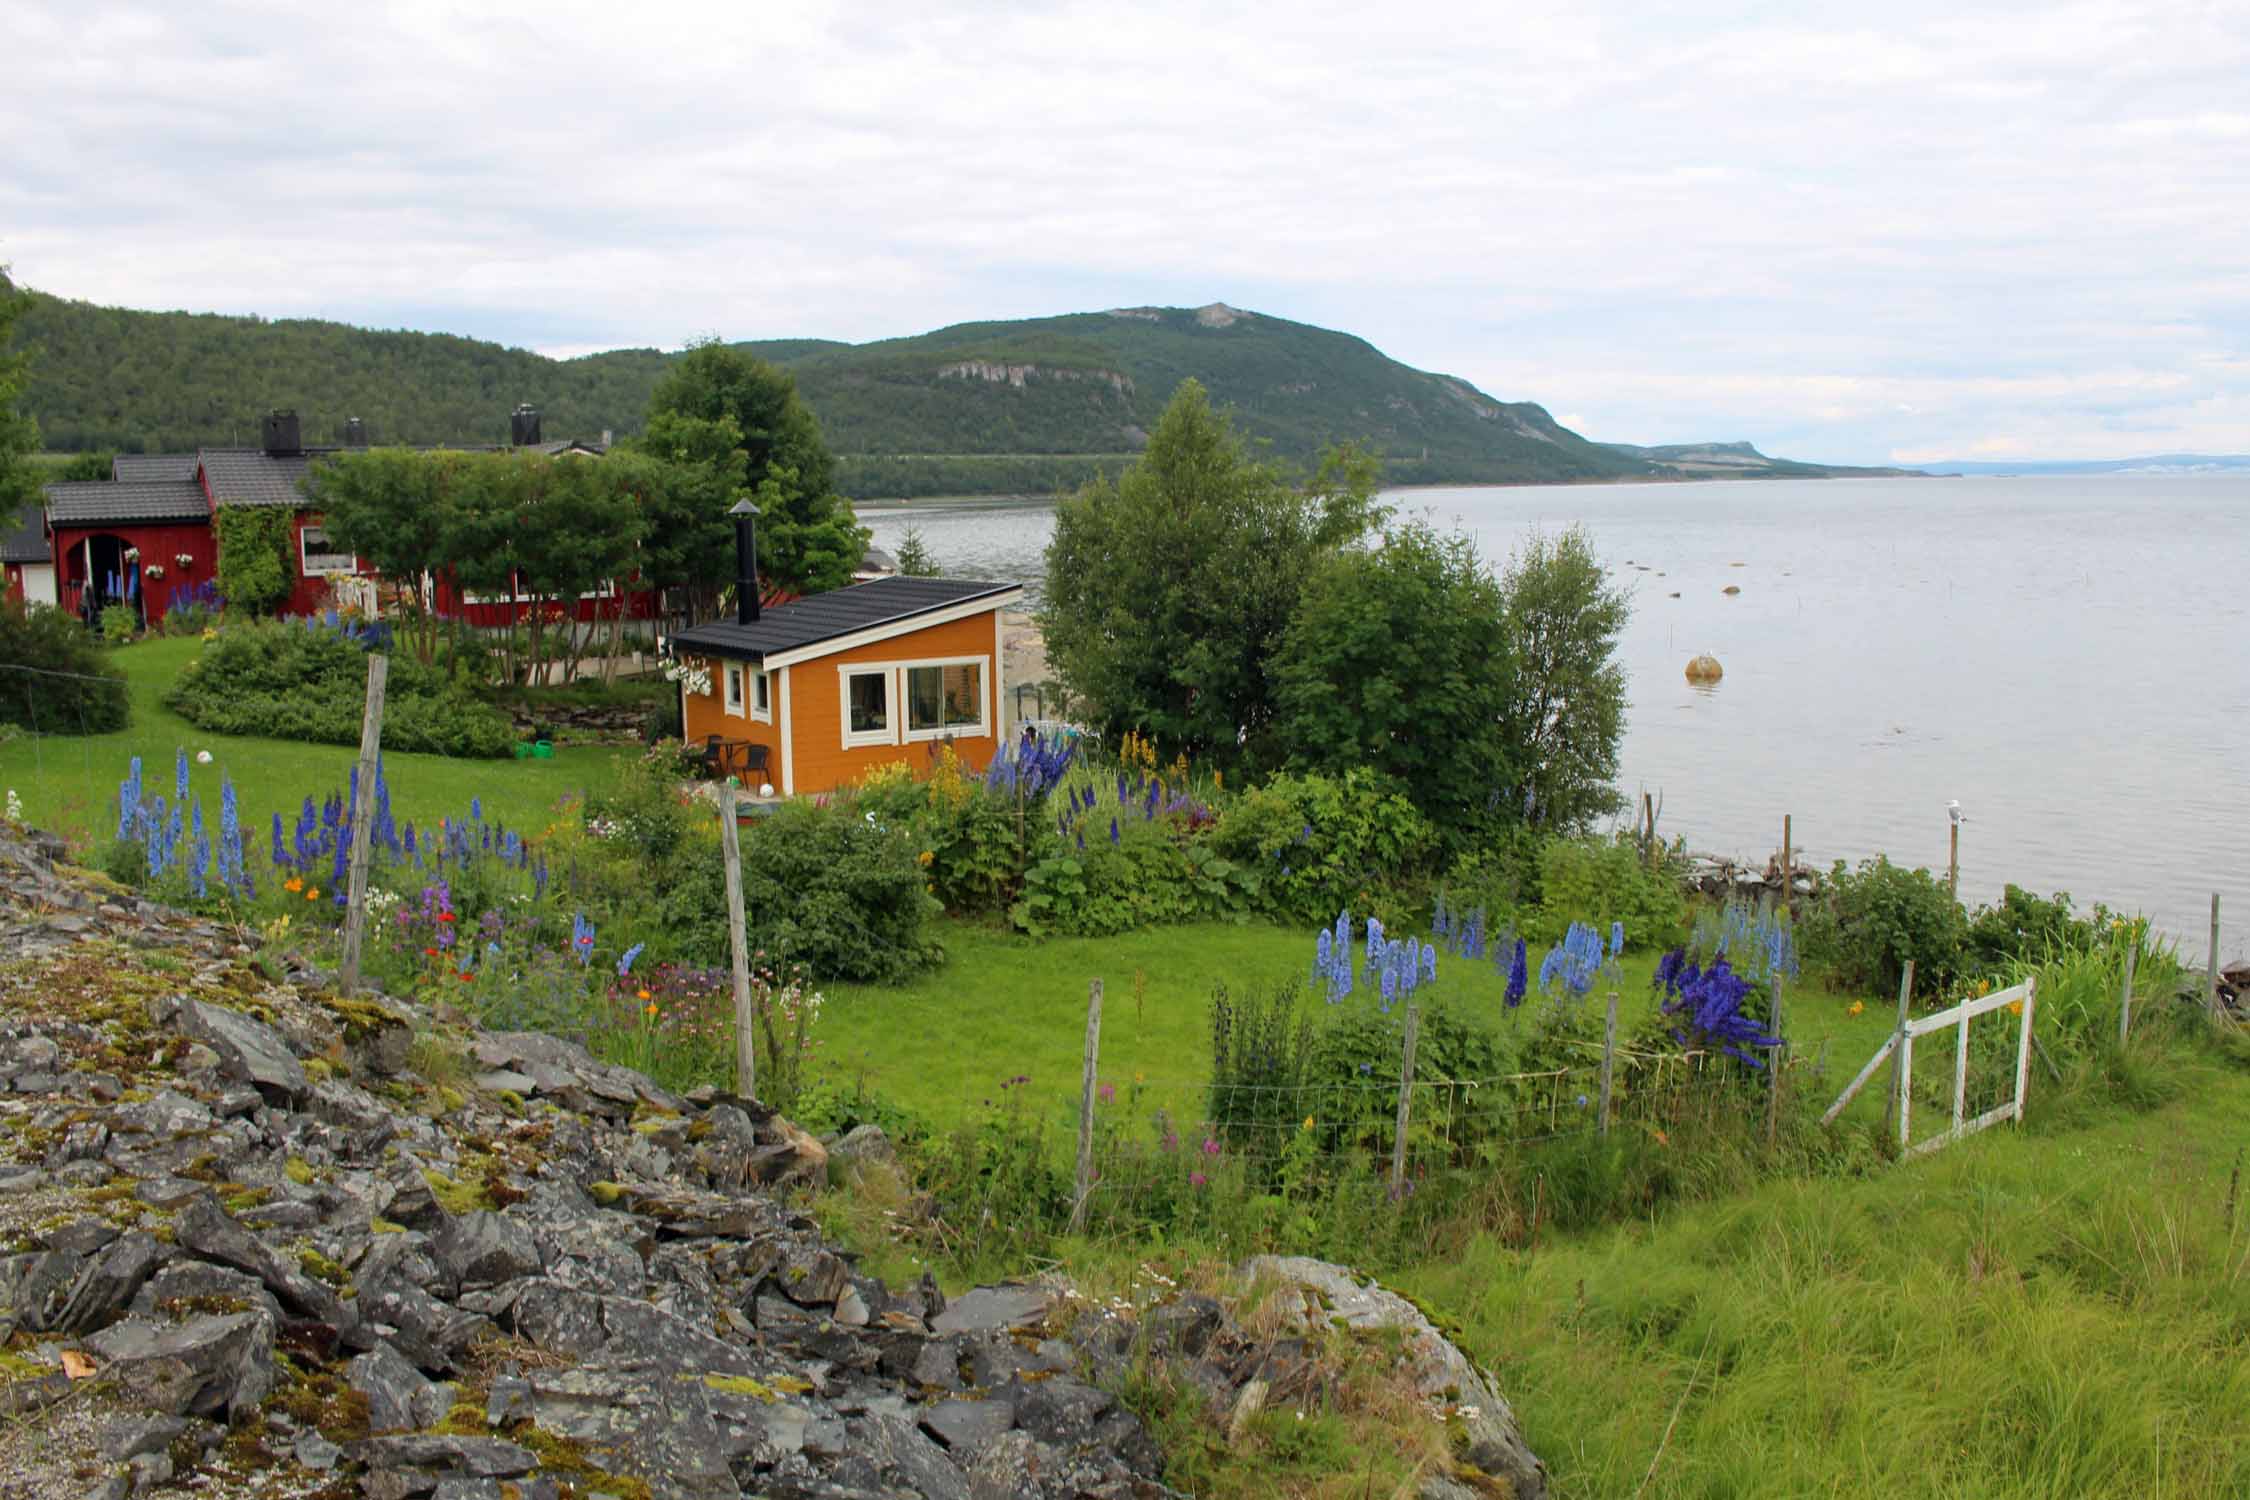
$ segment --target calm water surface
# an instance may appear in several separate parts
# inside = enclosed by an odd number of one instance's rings
[[[1412,490],[1390,496],[1399,509],[1466,532],[1496,562],[1531,528],[1581,524],[1635,605],[1621,648],[1632,699],[1621,759],[1621,789],[1663,796],[1662,828],[1698,848],[1758,857],[1778,849],[1786,812],[1799,848],[1818,862],[1888,851],[1895,860],[1945,868],[1948,799],[1963,803],[1962,895],[1991,900],[2005,881],[2148,912],[2201,961],[2212,891],[2222,893],[2227,956],[2250,953],[2250,476],[1808,481]],[[948,573],[1038,582],[1053,509],[1042,502],[942,501],[862,508],[879,544],[893,547],[911,520]],[[1706,650],[1721,659],[1725,679],[1707,693],[1684,682],[1686,660]]]

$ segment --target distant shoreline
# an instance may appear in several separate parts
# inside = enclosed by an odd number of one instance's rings
[[[1572,480],[1425,482],[1382,485],[1378,493],[1400,493],[1436,490],[1675,486],[1701,484],[1762,484],[1802,480],[1836,484],[1896,479],[1953,479],[1965,476],[1910,470],[1880,473],[1839,475],[1798,475],[1764,474],[1681,476],[1611,476]],[[972,502],[1000,505],[1052,504],[1067,492],[1041,493],[972,493],[902,497],[873,497],[851,501],[856,510],[866,508],[905,509]]]

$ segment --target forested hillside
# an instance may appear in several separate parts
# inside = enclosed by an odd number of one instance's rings
[[[854,345],[809,338],[757,341],[744,347],[793,371],[838,457],[838,483],[853,497],[1049,491],[1069,487],[1134,455],[1176,385],[1192,375],[1279,457],[1308,463],[1328,444],[1353,441],[1382,451],[1389,483],[1562,481],[1690,475],[1649,451],[1591,442],[1560,426],[1538,404],[1495,401],[1464,381],[1409,368],[1354,336],[1216,305],[1199,309],[1135,308],[1023,321],[960,324],[914,337]],[[333,442],[347,416],[362,417],[376,443],[479,443],[505,441],[508,412],[520,401],[540,406],[548,439],[637,433],[657,379],[677,355],[637,348],[563,360],[473,339],[321,322],[105,308],[34,293],[18,334],[36,353],[25,403],[51,450],[173,451],[252,441],[262,411],[294,407],[309,442]]]

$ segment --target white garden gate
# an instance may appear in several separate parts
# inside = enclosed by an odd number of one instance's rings
[[[1895,1110],[1899,1145],[1903,1156],[1921,1155],[2005,1120],[2021,1120],[2028,1085],[2037,980],[2028,978],[2024,983],[1989,995],[1963,1001],[1943,1011],[1923,1017],[1903,1019],[1900,1026],[1851,1081],[1822,1117],[1823,1125],[1832,1123],[1884,1062],[1895,1057]],[[1992,1109],[1971,1119],[1965,1116],[1970,1025],[1972,1020],[2012,1005],[2020,1011],[2013,1096]],[[1956,1031],[1951,1125],[1943,1133],[1916,1144],[1909,1139],[1915,1038],[1949,1028]]]

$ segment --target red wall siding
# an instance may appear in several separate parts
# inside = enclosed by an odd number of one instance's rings
[[[73,571],[80,566],[73,554],[88,537],[113,535],[140,549],[139,565],[145,572],[140,584],[146,596],[147,617],[152,623],[162,616],[175,590],[213,580],[216,570],[216,542],[209,522],[162,523],[133,523],[103,527],[57,526],[54,539],[60,605],[73,613],[80,608],[83,577]],[[152,564],[162,567],[163,578],[146,578],[145,569]],[[190,563],[183,568],[175,559],[181,553],[190,554]]]

